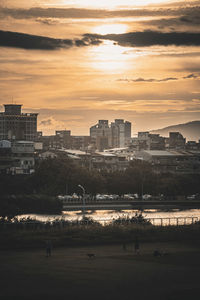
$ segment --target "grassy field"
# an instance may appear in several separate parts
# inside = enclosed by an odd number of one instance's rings
[[[198,245],[171,242],[169,243],[155,243],[141,243],[141,252],[139,256],[134,253],[132,244],[127,244],[127,249],[125,252],[121,244],[113,245],[73,247],[63,247],[53,248],[52,256],[48,258],[45,255],[45,249],[23,250],[1,250],[0,253],[1,278],[0,299],[4,300],[13,299],[19,300],[32,299],[100,299],[104,300],[109,299],[139,299],[183,300],[198,299],[200,291],[199,281],[200,263],[200,253]],[[155,249],[162,250],[169,254],[161,257],[154,257],[153,252]],[[95,253],[95,258],[88,259],[87,253]]]
[[[5,228],[0,230],[0,250],[7,250],[22,249],[24,250],[40,248],[44,247],[45,241],[48,239],[52,241],[55,247],[77,247],[93,245],[99,245],[118,244],[124,242],[130,242],[134,240],[136,236],[139,236],[142,243],[149,242],[149,243],[158,241],[163,242],[183,242],[187,243],[200,244],[200,224],[180,226],[156,226],[148,225],[132,224],[130,225],[98,226],[99,225],[82,226],[68,226],[62,229],[57,228],[32,230],[32,229],[10,230]]]

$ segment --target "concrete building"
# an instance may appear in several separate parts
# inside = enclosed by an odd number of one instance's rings
[[[183,149],[185,148],[186,140],[182,135],[181,133],[177,132],[170,132],[169,135],[169,148],[172,149]]]
[[[112,147],[114,147],[119,148],[124,147],[130,144],[131,134],[131,123],[127,121],[123,122],[125,121],[122,119],[116,119],[114,120],[116,121],[111,123],[112,135]]]
[[[4,105],[5,111],[0,113],[0,140],[16,140],[33,141],[36,139],[37,133],[37,118],[38,114],[36,113],[22,113],[21,110],[21,106],[23,105],[10,104],[6,104]]]
[[[96,152],[92,154],[91,159],[91,168],[92,168],[98,171],[105,170],[109,172],[113,172],[118,170],[124,170],[128,167],[129,163],[124,155],[118,155],[107,152]]]
[[[108,123],[108,120],[99,120],[97,124],[91,127],[90,130],[91,143],[95,144],[96,148],[102,151],[105,149],[112,147],[112,132],[111,128]]]
[[[0,173],[9,173],[10,168],[14,165],[15,165],[14,159],[12,158],[11,151],[11,142],[6,140],[1,140],[0,143]]]
[[[108,120],[99,120],[98,124],[95,125],[90,128],[90,133],[91,141],[96,147],[99,151],[103,151],[105,149],[120,147],[124,147],[128,145],[130,143],[131,135],[131,123],[123,120],[124,119],[115,119],[115,122],[112,122],[109,126]]]
[[[187,151],[181,150],[183,151],[173,150],[143,150],[135,153],[135,158],[138,159],[146,161],[152,164],[154,171],[158,173],[176,173],[189,174],[193,174],[197,173],[200,174],[200,151]]]
[[[30,174],[34,172],[35,160],[35,151],[34,142],[30,141],[15,141],[11,143],[10,141],[6,141],[2,140],[0,143],[0,173],[13,174],[11,175],[20,174]]]
[[[56,148],[69,148],[71,144],[71,131],[69,130],[60,130],[55,132],[55,140]]]
[[[140,150],[164,150],[165,148],[165,138],[161,136],[158,134],[152,134],[148,132],[138,132],[138,137],[134,138],[131,139],[131,144],[132,148],[139,151]]]
[[[15,161],[17,161],[18,165],[11,168],[12,174],[30,174],[34,172],[35,162],[34,153],[35,151],[34,142],[30,141],[16,141],[12,143],[11,152],[12,150],[12,156]]]
[[[69,148],[79,150],[83,150],[83,151],[87,150],[91,142],[91,140],[90,136],[71,136],[71,144]]]
[[[193,141],[188,141],[185,146],[186,146],[186,150],[200,150],[200,140],[199,142]]]
[[[39,141],[43,143],[43,148],[46,152],[47,151],[50,149],[71,148],[71,131],[69,130],[58,130],[60,131],[55,131],[55,135],[45,136],[41,135],[37,137],[37,141]]]
[[[43,149],[47,151],[51,149],[55,149],[54,150],[63,148],[68,149],[83,150],[87,150],[90,144],[91,139],[90,136],[72,136],[70,130],[61,130],[55,132],[55,135],[47,136],[39,136],[37,140],[42,142],[43,144]]]
[[[125,155],[121,154],[115,154],[107,152],[101,152],[87,153],[83,151],[70,149],[61,149],[60,148],[59,153],[65,154],[75,162],[81,166],[85,167],[89,169],[94,169],[98,171],[105,170],[109,172],[112,172],[118,170],[124,170],[128,167],[129,163]]]

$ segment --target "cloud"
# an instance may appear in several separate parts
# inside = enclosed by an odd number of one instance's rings
[[[97,45],[101,43],[101,41],[95,38],[91,37],[86,37],[86,36],[79,40],[79,39],[74,40],[70,39],[58,39],[41,36],[27,34],[15,32],[5,31],[0,30],[0,46],[7,47],[13,47],[27,49],[33,49],[38,50],[36,49],[45,50],[53,50],[61,48],[67,48],[75,46],[80,47],[82,46]]]
[[[42,120],[39,125],[40,126],[49,126],[53,124],[52,121],[52,119],[48,119],[46,120]]]
[[[168,33],[153,31],[133,32],[121,34],[109,34],[105,35],[91,34],[85,34],[82,39],[63,39],[51,38],[47,37],[27,34],[17,32],[5,31],[0,30],[0,46],[7,47],[14,47],[26,49],[54,50],[56,49],[74,47],[72,46],[80,47],[94,45],[99,45],[104,40],[109,40],[113,41],[122,46],[137,47],[145,47],[157,45],[164,46],[172,45],[179,46],[200,46],[200,33],[188,32],[172,32]]]
[[[46,18],[88,18],[86,19],[95,18],[108,18],[129,17],[164,16],[180,16],[188,14],[191,14],[199,9],[199,1],[194,2],[191,6],[191,2],[185,1],[184,6],[175,6],[171,3],[166,7],[157,7],[139,8],[134,9],[134,8],[121,9],[117,10],[96,9],[74,8],[64,8],[49,7],[45,8],[43,7],[21,8],[16,8],[0,7],[0,17],[5,18],[9,16],[16,19],[20,19],[39,18],[37,17]]]
[[[176,77],[171,77],[159,79],[152,78],[148,79],[142,78],[130,79],[126,78],[122,79],[124,78],[117,79],[117,81],[126,82],[151,82],[149,83],[155,82],[159,82],[157,83],[161,82],[174,81],[182,79],[195,79],[199,78],[199,76],[195,74],[190,74],[188,75],[180,78]]]
[[[199,77],[199,76],[194,74],[190,74],[182,78],[185,79],[191,79],[191,78],[195,79]]]
[[[192,29],[198,32],[199,31],[200,19],[200,7],[194,7],[189,9],[179,10],[177,15],[167,15],[161,18],[156,18],[148,19],[144,21],[141,22],[143,26],[153,26],[160,29],[166,29],[169,31],[175,31],[175,29],[182,32],[188,31]]]
[[[59,22],[55,19],[53,18],[42,18],[40,17],[36,19],[36,22],[41,23],[47,25],[55,25]]]
[[[148,79],[143,78],[129,79],[117,79],[117,81],[132,82],[160,82],[173,81],[178,80],[178,78],[170,77],[169,78],[157,79],[152,78]]]
[[[35,7],[27,9],[21,8],[13,8],[1,7],[0,13],[0,17],[3,18],[9,16],[16,19],[25,19],[41,17],[42,18],[88,18],[86,19],[93,18],[105,18],[128,17],[132,17],[155,16],[161,16],[171,14],[173,15],[178,13],[176,9],[172,10],[168,9],[135,9],[113,10],[94,9],[72,8],[47,8]]]
[[[60,130],[59,129],[65,128],[65,124],[62,120],[58,120],[58,118],[53,116],[48,116],[50,117],[47,117],[40,121],[39,126],[42,129],[47,131],[49,130],[53,131],[52,130],[56,129]]]
[[[172,32],[168,33],[156,31],[145,31],[141,32],[132,32],[121,34],[109,34],[105,35],[91,34],[86,34],[83,36],[87,37],[105,40],[110,40],[115,42],[119,45],[126,47],[126,46],[131,47],[145,47],[157,45],[162,46],[167,46],[171,45],[180,46],[200,46],[200,33],[188,32]]]

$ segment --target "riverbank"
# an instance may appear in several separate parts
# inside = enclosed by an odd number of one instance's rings
[[[121,244],[97,246],[71,247],[54,247],[52,251],[52,257],[45,257],[45,248],[41,249],[25,251],[20,250],[16,251],[1,251],[0,259],[1,271],[0,275],[1,281],[1,297],[6,300],[17,299],[25,300],[46,299],[103,299],[107,300],[118,299],[135,299],[142,300],[147,299],[162,300],[185,300],[198,298],[200,290],[199,285],[200,257],[199,246],[190,243],[166,242],[157,242],[151,243],[140,242],[140,255],[135,255],[133,251],[133,247],[132,243],[127,244],[127,248],[125,252]],[[168,254],[161,257],[154,257],[153,253],[155,249],[163,250]],[[89,253],[94,253],[95,257],[90,259],[87,255]]]

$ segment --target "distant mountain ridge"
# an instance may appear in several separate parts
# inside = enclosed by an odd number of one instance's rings
[[[160,129],[149,131],[152,133],[157,133],[161,135],[162,136],[168,137],[169,136],[169,132],[179,132],[185,137],[187,141],[199,141],[200,139],[200,121],[194,121],[186,123],[175,125],[170,126]]]

